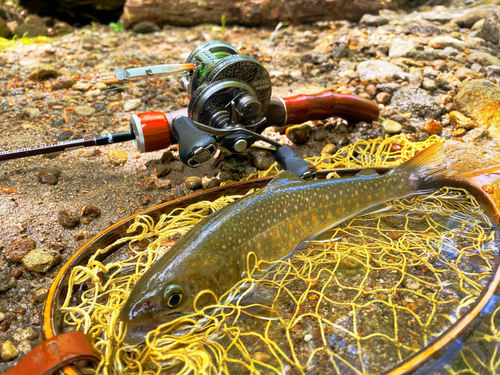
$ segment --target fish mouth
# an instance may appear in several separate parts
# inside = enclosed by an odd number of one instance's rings
[[[128,322],[126,322],[127,326],[127,332],[124,339],[124,343],[131,345],[138,345],[144,343],[149,332],[156,329],[161,325],[171,322],[188,314],[189,313],[185,313],[180,312],[176,313],[166,314],[162,316],[158,314],[154,319],[147,319],[135,320]]]

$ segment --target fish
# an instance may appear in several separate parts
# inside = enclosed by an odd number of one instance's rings
[[[119,319],[130,327],[137,327],[136,332],[144,331],[177,318],[194,312],[193,303],[198,294],[205,290],[210,290],[217,296],[221,296],[246,276],[248,254],[253,251],[259,260],[274,262],[291,256],[298,245],[311,238],[330,229],[342,222],[376,208],[389,201],[435,190],[443,185],[452,172],[446,166],[446,157],[440,144],[434,144],[385,174],[363,175],[343,179],[304,181],[287,171],[281,172],[265,187],[234,202],[209,216],[196,225],[187,233],[167,252],[145,272],[135,285],[120,312]],[[215,301],[209,298],[195,301],[198,308]]]

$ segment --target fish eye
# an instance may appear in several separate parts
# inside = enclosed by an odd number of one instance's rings
[[[165,289],[164,296],[164,305],[169,308],[173,308],[177,306],[183,301],[184,295],[184,290],[178,285],[170,285]]]

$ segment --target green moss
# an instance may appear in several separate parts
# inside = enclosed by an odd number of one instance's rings
[[[19,38],[14,37],[13,39],[0,38],[0,51],[4,51],[5,49],[10,47],[14,47],[21,44],[29,45],[39,43],[46,43],[50,42],[51,39],[47,37],[43,36],[36,36],[38,37],[28,38],[25,37]]]

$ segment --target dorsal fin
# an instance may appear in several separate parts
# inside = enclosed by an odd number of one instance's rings
[[[298,177],[290,171],[289,170],[285,170],[281,172],[274,178],[274,179],[270,181],[266,188],[270,188],[270,189],[278,187],[282,187],[286,185],[299,183],[303,183],[303,180]]]

